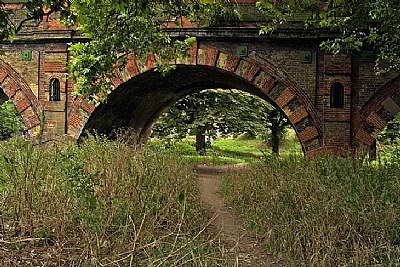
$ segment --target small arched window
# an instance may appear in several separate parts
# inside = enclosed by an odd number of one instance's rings
[[[49,100],[52,101],[60,101],[60,81],[58,79],[54,78],[53,77],[50,81],[49,92]]]
[[[330,107],[333,108],[343,108],[344,106],[344,87],[341,83],[337,82],[336,82],[331,85],[330,98]]]

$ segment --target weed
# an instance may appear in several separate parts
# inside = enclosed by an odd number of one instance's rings
[[[197,199],[193,173],[186,164],[171,154],[152,149],[138,150],[120,142],[111,142],[91,136],[79,145],[57,146],[45,147],[33,146],[27,141],[15,139],[0,145],[0,235],[0,266],[175,266],[179,265],[194,266],[218,266],[224,262],[221,256],[221,251],[207,242],[203,233],[206,222]]]
[[[262,164],[255,165],[245,172],[233,171],[223,179],[222,190],[226,198],[265,241],[266,247],[279,255],[288,266],[398,266],[400,262],[400,236],[398,231],[400,224],[400,202],[398,196],[400,192],[400,168],[396,162],[376,165],[361,163],[357,160],[332,157],[319,158],[313,161],[297,157],[281,159],[270,157]]]

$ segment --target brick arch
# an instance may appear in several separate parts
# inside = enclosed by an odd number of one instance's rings
[[[179,65],[196,66],[210,68],[214,68],[222,72],[238,77],[242,80],[258,90],[258,95],[264,96],[270,100],[273,104],[284,112],[294,128],[297,134],[305,152],[317,149],[322,147],[322,124],[318,116],[311,100],[307,94],[285,73],[274,66],[265,59],[253,53],[247,57],[241,58],[230,52],[221,50],[215,47],[195,43],[190,51],[191,59],[183,61],[181,60],[174,62]],[[119,87],[133,78],[146,73],[154,68],[155,59],[154,55],[149,54],[145,62],[137,60],[131,55],[124,70],[116,72],[111,81],[115,88]],[[78,138],[95,107],[84,100],[77,97],[71,107],[71,112],[69,118],[69,125],[68,134],[74,138]]]
[[[356,131],[355,139],[360,144],[370,146],[374,143],[378,134],[386,127],[387,123],[393,119],[400,111],[400,75],[398,77],[392,80],[377,91],[369,101],[364,106],[361,110],[359,118],[360,118],[359,125]]]
[[[17,110],[21,115],[23,119],[25,125],[29,132],[31,137],[35,137],[39,133],[40,121],[40,115],[41,113],[40,106],[36,97],[27,83],[9,64],[1,60],[0,61],[0,85],[7,97],[12,100]]]

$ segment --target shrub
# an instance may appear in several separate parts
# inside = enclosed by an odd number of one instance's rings
[[[209,245],[202,234],[206,222],[198,205],[192,172],[174,156],[147,149],[136,150],[126,144],[89,137],[83,144],[63,147],[33,147],[29,142],[22,140],[14,140],[0,144],[0,193],[0,229],[3,241],[0,245],[0,262],[5,266],[131,266],[172,266],[184,264],[192,266],[219,265],[218,249]]]

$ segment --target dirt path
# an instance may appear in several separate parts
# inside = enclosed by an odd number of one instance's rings
[[[232,259],[234,266],[253,267],[281,267],[270,253],[267,253],[262,246],[252,234],[249,230],[245,229],[240,219],[235,215],[233,210],[224,201],[219,191],[221,178],[221,174],[228,168],[241,168],[245,165],[235,164],[237,165],[219,166],[210,166],[200,165],[195,167],[194,169],[198,176],[198,185],[201,200],[209,210],[210,217],[213,218],[208,231],[213,239],[227,247],[230,252],[229,255]]]

